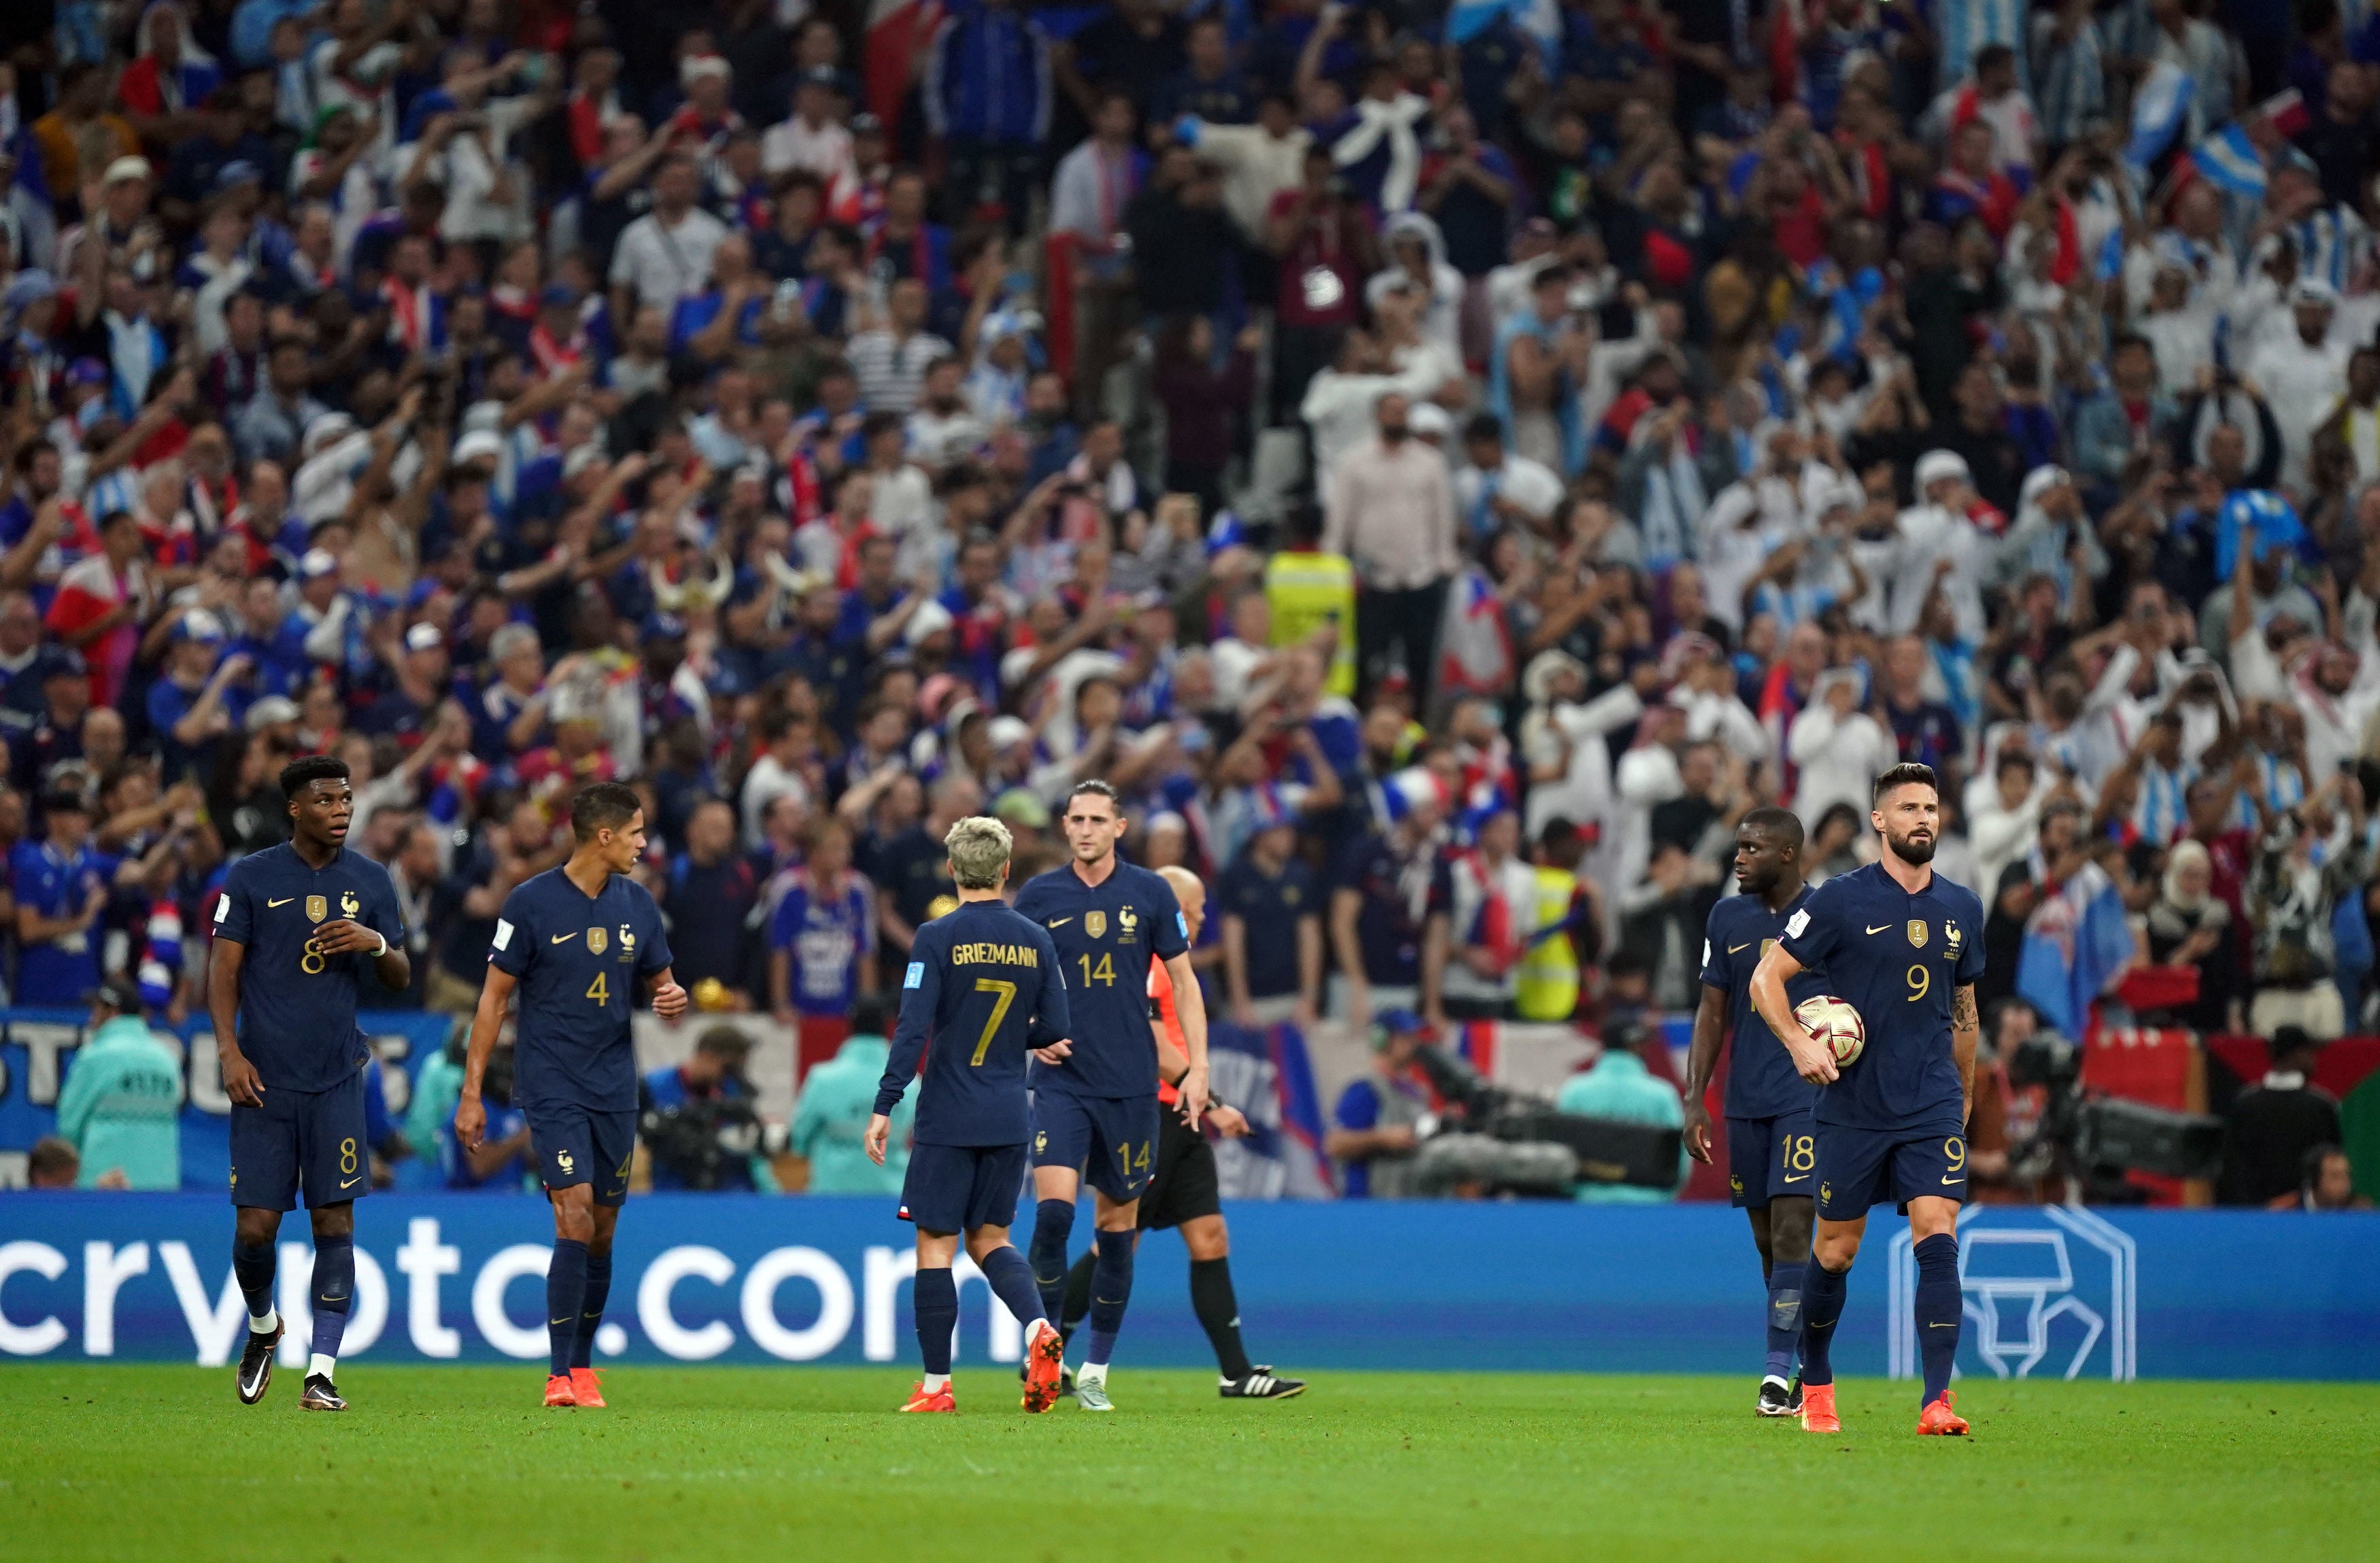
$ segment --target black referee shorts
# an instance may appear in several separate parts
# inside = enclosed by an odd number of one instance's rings
[[[1157,1163],[1150,1184],[1138,1201],[1137,1226],[1144,1230],[1171,1229],[1199,1217],[1220,1215],[1219,1170],[1214,1149],[1203,1133],[1188,1128],[1180,1118],[1177,1104],[1161,1104],[1160,1110],[1160,1121]]]

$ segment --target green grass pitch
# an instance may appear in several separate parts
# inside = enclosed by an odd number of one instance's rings
[[[538,1369],[372,1367],[343,1373],[346,1416],[300,1414],[298,1373],[281,1369],[263,1406],[239,1407],[226,1368],[24,1365],[0,1370],[0,1557],[39,1559],[1476,1559],[1566,1558],[2216,1559],[2372,1557],[2380,1551],[2380,1415],[2368,1385],[1965,1383],[1974,1437],[1919,1440],[1912,1386],[1846,1380],[1840,1392],[1847,1433],[1822,1438],[1750,1415],[1753,1378],[1321,1374],[1301,1400],[1221,1403],[1205,1374],[1117,1371],[1114,1415],[1020,1413],[1013,1376],[962,1371],[956,1418],[893,1415],[914,1375],[897,1369],[622,1369],[607,1374],[610,1412],[544,1412]]]

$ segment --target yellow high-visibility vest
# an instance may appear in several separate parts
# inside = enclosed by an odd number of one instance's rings
[[[1530,942],[1518,969],[1516,1008],[1520,1018],[1530,1021],[1562,1022],[1571,1019],[1581,988],[1577,957],[1567,931]],[[1537,930],[1567,921],[1577,885],[1573,874],[1539,865],[1534,870],[1536,894],[1532,927]]]
[[[1274,553],[1266,566],[1265,589],[1271,620],[1271,645],[1282,648],[1305,642],[1325,623],[1336,624],[1337,641],[1326,685],[1330,693],[1350,698],[1356,689],[1355,601],[1353,563],[1343,556],[1332,553],[1283,551]]]

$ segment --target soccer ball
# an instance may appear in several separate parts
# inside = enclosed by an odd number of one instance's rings
[[[1865,1041],[1864,1024],[1857,1011],[1841,998],[1822,995],[1806,1000],[1795,1008],[1795,1016],[1813,1036],[1828,1044],[1838,1069],[1849,1066],[1861,1056]]]

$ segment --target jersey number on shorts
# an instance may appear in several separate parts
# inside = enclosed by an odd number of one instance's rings
[[[608,1005],[608,974],[600,971],[593,983],[586,992],[585,997],[600,1004]]]
[[[1096,981],[1111,986],[1114,985],[1116,979],[1111,954],[1102,953],[1094,968],[1089,953],[1084,953],[1077,957],[1083,968],[1086,987]]]
[[[1126,1172],[1147,1172],[1149,1165],[1149,1145],[1146,1141],[1139,1147],[1136,1157],[1127,1141],[1118,1145],[1120,1164]]]
[[[989,1049],[1016,995],[1018,986],[1012,981],[978,977],[976,982],[976,991],[994,993],[995,1000],[971,1060],[971,1066],[978,1067],[983,1064]]]
[[[1786,1170],[1807,1173],[1815,1168],[1815,1136],[1784,1136],[1782,1162]]]
[[[1922,963],[1914,963],[1907,970],[1906,978],[1911,990],[1907,1001],[1915,1002],[1925,997],[1930,988],[1930,971]]]

